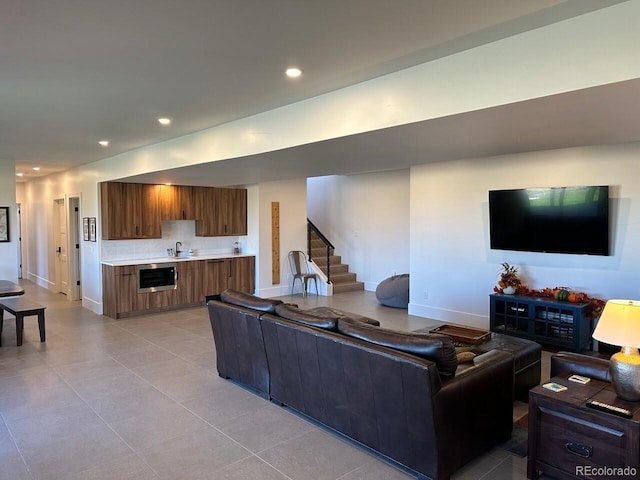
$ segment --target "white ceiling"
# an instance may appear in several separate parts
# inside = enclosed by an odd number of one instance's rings
[[[617,0],[327,0],[2,0],[0,12],[0,159],[16,161],[16,171],[26,172],[22,180],[63,170],[285,105],[611,4]],[[368,169],[398,168],[425,161],[576,145],[640,140],[640,85],[633,81],[564,95],[404,126],[242,159],[256,178],[238,178],[238,160],[216,163],[221,184],[251,183],[273,178],[276,165],[278,177],[353,172]],[[162,181],[197,184],[201,165],[164,172]],[[461,141],[451,142],[452,131],[464,131],[465,123],[480,120],[484,127]],[[294,82],[284,78],[283,71],[292,64],[303,68],[304,76]],[[174,122],[163,128],[156,118],[168,115]],[[336,165],[327,160],[337,148],[342,153]],[[107,149],[97,144],[104,138],[111,142]],[[144,176],[138,181],[158,181],[154,176]]]

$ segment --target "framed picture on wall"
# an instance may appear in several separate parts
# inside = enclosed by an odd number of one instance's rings
[[[96,217],[89,217],[89,240],[92,242],[96,242]]]
[[[83,220],[83,240],[85,241],[89,241],[89,219],[88,217],[84,217]]]
[[[10,242],[9,231],[9,207],[0,207],[0,242]]]

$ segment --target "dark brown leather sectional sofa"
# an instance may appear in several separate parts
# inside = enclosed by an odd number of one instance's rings
[[[502,351],[492,350],[475,358],[473,363],[458,366],[454,345],[448,337],[428,334],[406,334],[377,327],[374,321],[330,309],[304,310],[280,302],[226,290],[219,301],[210,300],[208,306],[217,355],[217,366],[220,376],[240,382],[272,401],[289,407],[414,471],[419,478],[446,479],[460,467],[491,447],[508,439],[511,435],[514,382],[514,356]]]

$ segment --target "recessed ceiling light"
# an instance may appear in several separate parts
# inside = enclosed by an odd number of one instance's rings
[[[302,72],[302,70],[296,67],[289,67],[285,72],[286,76],[290,78],[297,78],[301,76]]]
[[[109,141],[105,140],[103,140],[98,142],[101,146],[106,147],[109,145]]]
[[[21,177],[23,176],[23,173],[16,173],[16,176]]]
[[[33,167],[33,170],[36,171],[40,171],[40,167]]]
[[[164,117],[162,118],[158,118],[158,122],[163,125],[169,125],[171,123],[171,119]]]

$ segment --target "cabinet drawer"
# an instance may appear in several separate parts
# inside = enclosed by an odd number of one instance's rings
[[[540,407],[540,425],[537,458],[544,459],[544,463],[567,472],[576,472],[576,467],[585,466],[600,467],[604,465],[611,467],[623,467],[628,465],[626,455],[630,448],[628,435],[624,430],[611,425],[603,424],[601,414],[599,424],[590,421],[587,414],[584,418],[579,418],[563,413],[557,412]]]

